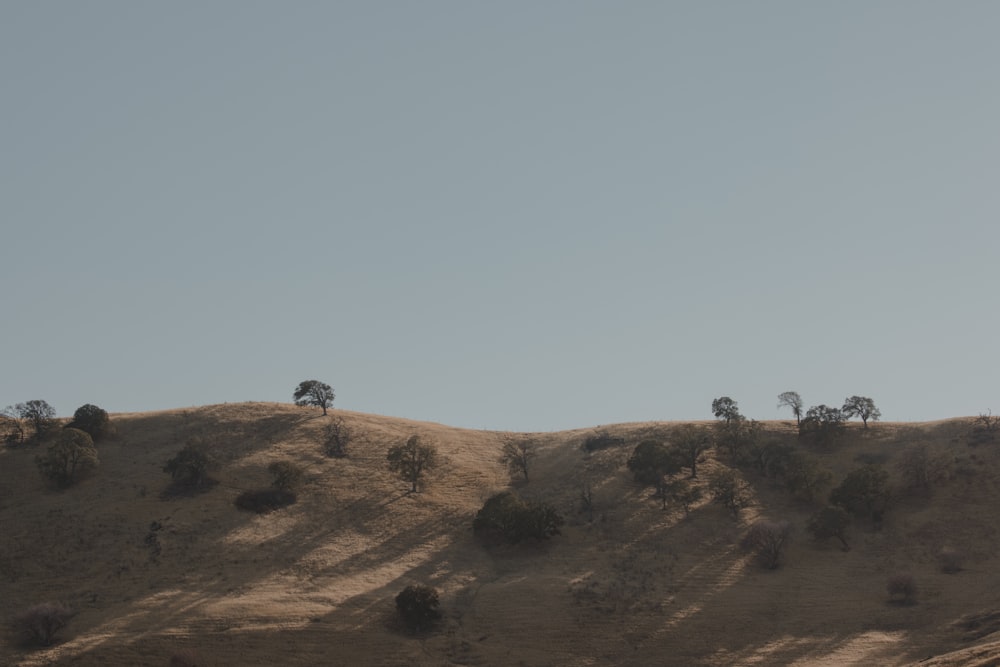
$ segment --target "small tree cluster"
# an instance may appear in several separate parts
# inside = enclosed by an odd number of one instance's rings
[[[437,449],[431,445],[425,445],[421,443],[419,436],[413,435],[407,440],[405,444],[397,445],[389,449],[387,456],[390,470],[396,473],[404,480],[411,484],[411,492],[416,493],[418,483],[428,469],[432,468],[436,465]]]
[[[479,537],[487,541],[496,541],[500,540],[515,544],[527,539],[544,540],[560,533],[560,527],[564,524],[564,520],[555,509],[546,504],[527,501],[511,491],[505,491],[490,497],[479,511],[473,521],[473,531]]]
[[[114,434],[114,428],[106,411],[96,405],[86,404],[75,410],[72,421],[68,424],[66,428],[74,428],[87,432],[96,443]]]
[[[163,471],[171,475],[174,487],[180,490],[193,490],[205,487],[212,483],[211,471],[217,468],[218,464],[208,452],[206,447],[200,439],[191,439],[178,453],[165,464]]]
[[[752,494],[749,484],[733,469],[723,469],[716,472],[709,479],[709,489],[713,502],[720,504],[732,512],[734,516],[738,516],[740,510],[752,504]]]
[[[403,623],[413,632],[420,632],[428,630],[442,617],[438,609],[439,603],[438,593],[434,588],[423,585],[409,585],[395,597],[396,609]]]
[[[35,399],[9,406],[2,411],[5,430],[5,439],[8,444],[13,445],[31,441],[40,442],[44,436],[55,428],[57,423],[55,409],[44,400]],[[28,433],[29,428],[31,433],[30,439]]]
[[[880,524],[884,513],[888,508],[892,495],[888,472],[879,465],[867,465],[851,471],[838,486],[830,492],[830,503],[839,506],[855,516],[869,517],[876,526]]]
[[[511,475],[522,475],[525,482],[529,481],[529,469],[532,461],[537,455],[534,443],[529,439],[523,436],[505,436],[501,450],[500,462],[506,466]]]
[[[45,603],[32,606],[15,617],[12,622],[12,631],[23,644],[45,647],[52,645],[56,637],[67,625],[73,615],[73,611],[65,605],[52,603]]]
[[[741,544],[743,548],[756,554],[762,566],[768,569],[775,569],[780,565],[784,550],[791,534],[791,524],[787,521],[758,520],[752,524],[742,539]]]
[[[86,472],[96,467],[99,463],[96,449],[90,435],[83,431],[73,428],[65,428],[43,454],[38,455],[35,460],[42,475],[56,486],[62,488],[70,487]]]
[[[808,409],[804,419],[799,423],[799,437],[809,439],[819,444],[828,445],[836,441],[844,431],[846,417],[840,409],[822,404]]]

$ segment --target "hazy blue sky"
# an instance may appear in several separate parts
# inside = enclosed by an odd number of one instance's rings
[[[807,404],[839,404],[851,393],[873,397],[887,420],[923,420],[1000,410],[997,351],[1000,226],[1000,2],[555,2],[8,1],[0,3],[0,281],[4,293],[0,406],[41,397],[66,416],[88,401],[116,413],[248,400],[289,401],[297,382],[316,377],[337,389],[336,407],[472,427],[547,430],[638,420],[709,418],[712,398],[729,394],[751,418],[791,417],[775,408],[777,393],[797,389]]]

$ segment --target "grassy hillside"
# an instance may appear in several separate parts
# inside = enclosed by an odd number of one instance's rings
[[[705,498],[686,519],[679,508],[665,509],[630,478],[624,462],[643,437],[665,437],[675,425],[658,422],[604,427],[625,444],[589,453],[580,446],[596,429],[532,435],[539,450],[529,483],[512,483],[522,495],[556,505],[568,521],[561,534],[545,544],[484,548],[471,535],[471,519],[488,496],[513,485],[498,459],[502,434],[335,410],[357,434],[346,459],[324,457],[316,438],[328,420],[318,409],[254,403],[113,416],[120,436],[99,446],[101,464],[96,473],[65,492],[48,489],[38,474],[32,447],[0,451],[0,597],[5,618],[37,602],[64,601],[78,612],[58,645],[36,651],[2,642],[0,665],[168,665],[172,654],[192,649],[205,665],[556,665],[909,664],[937,655],[929,664],[998,664],[1000,653],[990,643],[1000,626],[1000,574],[997,570],[1000,447],[965,444],[970,420],[851,427],[844,441],[830,448],[801,444],[834,472],[835,483],[862,461],[881,461],[894,475],[902,449],[917,442],[949,452],[956,473],[929,495],[901,494],[878,531],[860,519],[852,526],[850,552],[812,540],[804,526],[817,507],[794,500],[772,479],[744,470],[756,501],[737,518]],[[165,462],[194,435],[205,439],[221,463],[216,487],[193,497],[163,498]],[[261,517],[236,510],[232,502],[241,491],[268,485],[268,463],[290,458],[307,470],[297,504]],[[436,632],[415,638],[399,628],[394,617],[393,597],[409,583],[429,583],[441,592],[443,620]],[[746,526],[759,517],[788,519],[796,528],[782,568],[763,571],[738,545]],[[415,433],[439,449],[441,461],[417,495],[386,469],[386,451]],[[911,571],[920,587],[916,605],[888,604],[885,586],[888,575]],[[964,570],[956,574],[941,573],[936,554],[945,545],[965,553]],[[795,443],[794,423],[766,422],[767,436]],[[699,485],[728,461],[712,452],[699,470]],[[594,490],[594,520],[580,511],[579,493],[585,482]],[[146,542],[155,521],[159,554]]]

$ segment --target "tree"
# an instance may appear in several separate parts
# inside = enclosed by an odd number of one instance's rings
[[[808,530],[818,540],[825,540],[831,537],[836,537],[841,543],[843,551],[849,551],[850,547],[846,539],[846,533],[851,524],[851,517],[844,508],[834,505],[828,505],[817,512],[809,521]]]
[[[473,531],[480,538],[488,541],[501,539],[513,545],[527,539],[544,540],[560,533],[560,528],[564,523],[563,517],[552,507],[543,503],[534,503],[526,501],[512,491],[505,491],[490,497],[479,511],[473,521]]]
[[[740,510],[750,505],[752,501],[750,486],[741,478],[737,472],[731,469],[721,469],[711,476],[709,486],[713,501],[724,506],[732,512],[734,516],[738,516]]]
[[[834,441],[844,430],[845,414],[839,409],[822,404],[808,409],[805,417],[801,422],[799,428],[800,436],[810,436],[822,444],[828,444]]]
[[[784,479],[786,487],[795,497],[806,502],[812,502],[823,489],[828,488],[832,480],[832,473],[821,465],[816,459],[798,451],[792,450],[783,462],[781,474]]]
[[[0,411],[0,440],[5,443],[11,446],[15,446],[23,442],[26,436],[24,424],[17,411],[13,406],[9,406]]]
[[[303,469],[294,462],[287,460],[272,462],[268,467],[268,471],[272,476],[272,488],[277,490],[286,491],[293,491],[299,484],[303,476]]]
[[[347,448],[353,437],[353,433],[346,423],[343,418],[338,415],[331,418],[330,422],[325,426],[320,437],[320,441],[327,456],[339,458],[347,457]]]
[[[39,440],[43,437],[45,433],[53,428],[55,424],[56,410],[45,401],[36,399],[14,405],[15,412],[20,419],[31,424],[33,429],[34,437]]]
[[[684,509],[685,517],[689,516],[691,507],[702,498],[702,491],[701,487],[695,486],[688,480],[683,479],[675,481],[669,485],[668,490],[670,499],[680,505]],[[666,493],[663,497],[666,498]]]
[[[24,644],[46,647],[52,644],[56,636],[68,623],[74,614],[70,608],[61,604],[45,603],[32,606],[14,618],[12,624],[12,628]]]
[[[930,493],[933,486],[949,478],[952,472],[953,458],[948,456],[945,452],[930,450],[926,444],[921,443],[911,446],[902,452],[898,465],[901,474],[904,487],[911,490]]]
[[[293,397],[296,405],[301,406],[314,406],[323,408],[323,416],[327,415],[327,409],[332,406],[335,396],[334,391],[328,384],[315,380],[308,380],[300,383],[294,392]]]
[[[417,485],[426,470],[435,467],[437,454],[434,446],[421,444],[419,436],[414,435],[409,438],[405,444],[395,446],[390,449],[387,456],[390,470],[398,474],[403,480],[411,483],[411,492],[417,492]]]
[[[891,491],[888,472],[878,465],[867,465],[851,471],[830,494],[830,502],[857,516],[869,516],[874,524],[878,525],[891,500]]]
[[[405,624],[412,632],[420,632],[429,628],[442,616],[438,610],[439,602],[438,592],[434,588],[423,585],[412,585],[407,587],[395,597],[396,610]]]
[[[803,402],[799,394],[793,391],[787,391],[778,395],[778,408],[785,407],[791,408],[797,421],[797,426],[801,426],[801,419],[803,408]]]
[[[734,421],[743,419],[743,416],[739,413],[737,403],[731,397],[724,396],[713,400],[712,405],[712,409],[713,415],[729,424]]]
[[[79,429],[67,428],[62,431],[59,436],[49,447],[45,453],[36,457],[36,463],[42,475],[59,487],[66,488],[76,482],[80,474],[98,465],[97,451],[89,434]]]
[[[845,400],[844,404],[841,411],[847,419],[858,416],[863,420],[864,428],[867,428],[869,419],[876,421],[880,420],[881,414],[871,398],[858,396],[851,396]]]
[[[73,419],[67,426],[67,428],[75,428],[87,432],[92,438],[96,442],[112,434],[113,430],[108,413],[96,405],[86,404],[77,409],[74,413]]]
[[[690,477],[697,478],[697,464],[704,461],[704,452],[710,448],[710,439],[708,433],[702,428],[690,425],[684,425],[676,430],[673,436],[673,442],[670,449],[672,457],[678,461],[681,466],[689,468],[691,472]]]
[[[193,489],[205,486],[211,481],[210,472],[217,467],[216,461],[207,451],[203,443],[197,439],[191,439],[186,444],[176,455],[165,464],[163,471],[171,475],[175,485],[180,488]]]
[[[784,549],[791,534],[791,524],[787,521],[758,520],[751,525],[741,542],[744,549],[755,552],[763,566],[768,569],[776,569],[780,564]]]
[[[627,467],[633,474],[635,481],[645,485],[653,485],[656,489],[656,496],[661,498],[665,506],[667,498],[667,477],[681,471],[681,461],[676,452],[664,443],[654,440],[646,440],[637,445],[627,462]]]
[[[523,437],[519,438],[513,436],[505,438],[501,453],[500,462],[506,466],[511,475],[522,474],[526,483],[529,478],[529,468],[531,460],[536,456],[535,445],[528,439]]]

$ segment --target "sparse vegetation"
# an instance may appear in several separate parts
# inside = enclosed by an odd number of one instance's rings
[[[65,488],[75,484],[84,473],[96,467],[99,463],[96,449],[90,436],[86,432],[73,428],[65,428],[48,448],[46,452],[36,457],[36,463],[42,475],[57,487]]]
[[[791,525],[788,521],[758,520],[751,525],[741,541],[741,547],[756,554],[762,566],[768,569],[776,569],[781,563],[783,553],[791,534]]]
[[[534,443],[525,436],[505,436],[501,451],[500,462],[506,466],[511,475],[522,475],[525,482],[529,481],[529,470],[531,462],[536,456],[536,449]]]
[[[399,616],[408,629],[414,632],[423,632],[429,630],[442,617],[438,609],[439,603],[439,598],[437,590],[431,587],[423,585],[409,585],[395,597],[395,604]]]
[[[86,403],[75,411],[72,421],[68,424],[66,428],[76,428],[89,434],[94,442],[98,442],[114,434],[114,429],[107,412],[98,406]]]
[[[487,542],[505,541],[514,545],[527,539],[544,540],[560,533],[560,528],[564,523],[564,519],[550,505],[526,501],[512,491],[505,491],[490,497],[479,511],[473,522],[473,530],[476,535]]]
[[[12,624],[12,631],[23,645],[45,647],[53,644],[58,634],[66,627],[73,615],[73,611],[69,607],[62,604],[50,603],[43,603],[31,607],[14,617]]]
[[[310,406],[321,407],[323,411],[323,415],[327,416],[327,411],[332,405],[336,394],[329,384],[324,383],[317,380],[308,380],[300,383],[295,390],[293,394],[293,398],[296,405],[301,406]]]
[[[844,508],[833,505],[828,505],[817,512],[809,521],[808,529],[815,539],[822,541],[835,536],[840,542],[844,551],[850,551],[850,546],[846,538],[848,530],[852,522],[851,516]]]
[[[714,473],[709,480],[709,489],[711,493],[713,502],[720,504],[732,512],[734,517],[738,516],[740,511],[752,503],[752,497],[750,488],[746,481],[733,469],[723,469]]]
[[[916,600],[917,588],[914,576],[909,573],[898,573],[888,577],[886,588],[890,601],[899,604],[914,604]]]
[[[428,469],[432,468],[436,465],[437,451],[432,445],[425,445],[421,443],[419,436],[414,435],[409,438],[405,444],[395,446],[390,449],[387,455],[390,470],[398,474],[403,480],[411,483],[411,492],[416,493],[418,483]]]

